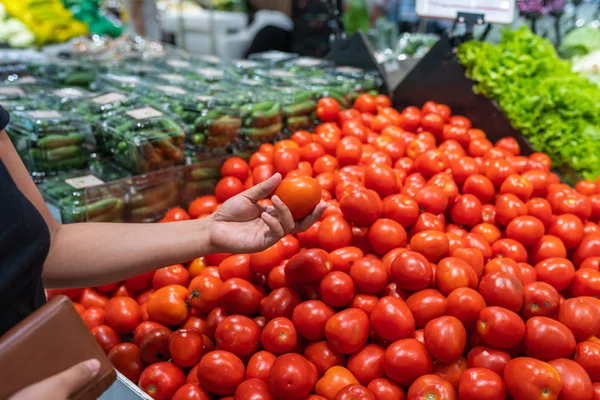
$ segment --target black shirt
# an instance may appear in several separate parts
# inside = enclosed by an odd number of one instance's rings
[[[47,256],[50,244],[50,237],[48,228],[43,218],[37,210],[18,188],[12,179],[5,165],[0,158],[0,336],[45,303],[45,295],[41,277],[43,264]],[[0,132],[4,129],[9,121],[9,115],[0,105]]]

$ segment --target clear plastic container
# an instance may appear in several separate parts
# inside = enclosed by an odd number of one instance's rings
[[[284,121],[284,129],[288,134],[299,130],[309,130],[314,126],[315,120],[315,114],[317,103],[313,98],[312,92],[306,90],[290,88],[275,88],[260,95],[267,99],[272,99],[282,104],[282,110]]]
[[[184,144],[185,132],[183,122],[175,115],[161,111],[146,105],[113,114],[103,124],[97,135],[97,140],[104,151],[111,154],[116,162],[133,173],[145,173],[184,163]]]
[[[92,93],[84,89],[77,87],[62,87],[60,88],[47,88],[43,90],[42,95],[48,103],[52,105],[54,109],[58,109],[64,111],[73,111],[74,105],[91,97]]]
[[[139,85],[142,83],[142,79],[139,77],[131,74],[113,73],[99,75],[94,85],[94,86],[102,88],[111,88],[120,89],[128,91],[132,91]]]
[[[188,157],[188,164],[185,168],[184,184],[181,190],[181,205],[187,207],[197,197],[205,195],[213,194],[217,184],[221,176],[221,167],[226,158],[222,157],[207,158],[203,154],[199,154],[192,148],[186,148],[186,154]]]
[[[44,176],[48,173],[55,173],[72,169],[84,167],[88,161],[89,150],[93,144],[93,140],[89,126],[85,121],[75,114],[55,111],[56,110],[36,110],[18,112],[14,113],[8,132],[16,148],[29,171],[35,176]]]
[[[59,62],[53,62],[45,64],[39,64],[35,65],[30,68],[35,76],[41,77],[62,85],[73,86],[87,86],[96,80],[97,74],[105,71],[105,66],[101,63],[89,61],[83,62],[72,60],[62,60]]]
[[[49,108],[49,104],[39,97],[43,89],[40,85],[34,84],[27,84],[7,83],[5,84],[0,84],[0,103],[2,107],[11,112],[14,111],[21,111],[29,109],[45,109]]]
[[[103,120],[113,113],[125,110],[134,107],[141,102],[140,96],[124,91],[114,90],[106,90],[95,93],[82,101],[75,99],[71,99],[70,102],[74,112],[75,112],[91,123],[96,123]]]
[[[115,186],[96,189],[99,185],[129,176],[126,171],[108,162],[102,162],[98,161],[91,164],[88,169],[73,171],[50,178],[37,185],[53,216],[61,223],[90,222],[124,222],[126,193],[122,188]]]
[[[119,184],[124,187],[128,194],[126,206],[126,222],[155,222],[161,219],[168,210],[176,205],[180,204],[180,188],[183,184],[184,178],[184,166],[169,168],[168,169],[121,180]]]

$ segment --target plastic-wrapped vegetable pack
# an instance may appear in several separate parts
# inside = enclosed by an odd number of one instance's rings
[[[137,176],[119,181],[117,184],[122,187],[125,187],[129,194],[127,198],[125,218],[127,222],[156,222],[165,214],[168,209],[180,203],[179,194],[179,190],[183,183],[184,173],[184,167],[179,167]]]
[[[103,123],[96,136],[100,147],[107,153],[111,153],[116,162],[133,173],[144,173],[184,163],[184,144],[185,132],[183,122],[175,115],[163,112],[149,106],[142,106],[113,114]]]
[[[49,106],[46,101],[40,97],[40,93],[44,90],[42,86],[38,85],[23,85],[15,83],[8,83],[4,84],[0,84],[0,105],[10,112],[15,111],[21,111],[31,109],[47,109]]]
[[[134,107],[141,102],[140,97],[134,94],[123,91],[108,89],[91,95],[84,99],[73,98],[68,100],[64,105],[72,108],[71,109],[89,123],[93,131],[99,128],[99,124],[104,121],[112,114],[117,112],[126,110]]]
[[[94,161],[88,169],[73,171],[55,176],[42,182],[38,187],[51,212],[56,219],[63,223],[70,223],[91,221],[92,222],[124,222],[126,191],[116,186],[100,187],[96,189],[97,186],[129,176],[125,170],[105,161]]]
[[[271,90],[267,91],[263,96],[268,99],[272,99],[278,102],[282,105],[282,112],[284,120],[283,128],[286,133],[291,133],[298,130],[307,130],[314,126],[315,118],[315,114],[317,103],[313,98],[312,92],[306,90],[290,88],[278,88],[276,87]]]
[[[80,86],[86,86],[95,81],[98,73],[104,72],[105,68],[102,64],[88,60],[61,60],[55,62],[40,64],[33,64],[28,68],[34,76],[43,78],[61,85]]]
[[[214,193],[217,183],[221,176],[221,167],[225,159],[224,157],[220,157],[206,158],[203,154],[199,154],[192,148],[187,148],[186,152],[189,164],[185,167],[184,184],[181,190],[181,204],[187,206],[197,197]]]
[[[49,110],[32,110],[14,113],[8,132],[16,148],[25,164],[34,177],[42,177],[50,173],[54,173],[76,168],[84,167],[88,161],[89,149],[93,143],[93,139],[88,124],[76,114]]]

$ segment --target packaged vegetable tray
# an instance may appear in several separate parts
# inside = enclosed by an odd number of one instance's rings
[[[100,63],[94,62],[82,62],[74,60],[62,60],[43,64],[36,64],[29,67],[33,75],[39,77],[49,80],[62,85],[83,86],[87,86],[96,80],[97,74],[103,72],[104,67]]]
[[[261,93],[256,93],[256,102],[244,104],[240,108],[243,120],[243,126],[241,132],[241,138],[242,146],[246,146],[255,147],[265,142],[270,142],[278,138],[283,129],[283,113],[281,99],[269,98],[263,97]]]
[[[92,93],[82,88],[69,86],[70,87],[50,88],[46,88],[41,92],[43,99],[55,109],[59,109],[63,111],[72,111],[75,105],[84,100],[91,97]]]
[[[197,197],[205,195],[213,194],[217,184],[221,176],[221,167],[226,158],[218,157],[208,158],[203,155],[198,153],[192,148],[186,148],[186,155],[188,155],[188,164],[185,168],[184,184],[181,190],[181,205],[187,207]]]
[[[29,171],[36,177],[42,177],[49,173],[54,173],[83,167],[87,164],[89,151],[93,143],[93,139],[88,124],[76,114],[49,110],[31,110],[16,112],[12,118],[8,132],[16,148]]]
[[[70,99],[69,102],[74,112],[78,114],[92,125],[92,129],[95,129],[95,125],[105,120],[110,115],[117,112],[126,110],[134,107],[141,102],[140,96],[124,91],[115,89],[113,90],[106,90],[95,93],[82,100],[78,99]]]
[[[39,96],[43,89],[40,85],[23,85],[15,83],[7,83],[3,84],[0,84],[0,105],[10,112],[15,111],[21,111],[29,109],[45,109],[49,107]]]
[[[105,74],[100,74],[97,79],[95,83],[92,85],[95,89],[102,88],[104,89],[109,88],[119,89],[128,91],[132,91],[142,82],[141,78],[131,74],[119,73],[109,73]]]
[[[263,93],[265,99],[272,99],[278,102],[282,105],[282,112],[284,120],[284,130],[288,133],[294,132],[298,130],[307,130],[313,127],[315,122],[315,114],[317,103],[313,98],[312,92],[304,90],[291,88],[279,88],[275,87],[270,91]]]
[[[97,140],[101,148],[112,155],[117,163],[131,172],[140,174],[184,163],[184,146],[185,132],[183,122],[175,115],[163,112],[149,106],[142,106],[113,114],[103,123],[97,134]]]
[[[129,175],[125,170],[108,162],[97,161],[91,164],[89,168],[61,174],[43,181],[38,187],[53,216],[61,223],[89,222],[124,222],[126,192],[116,185],[96,188],[104,183],[124,178]]]
[[[143,222],[155,222],[161,219],[169,208],[180,204],[179,190],[184,178],[184,167],[181,166],[124,179],[118,182],[128,193],[125,218],[126,222],[142,223]]]

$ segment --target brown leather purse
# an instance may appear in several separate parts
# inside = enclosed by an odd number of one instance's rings
[[[27,386],[54,375],[90,358],[97,358],[101,363],[101,368],[94,380],[71,395],[70,399],[81,400],[95,399],[111,386],[116,378],[116,373],[112,365],[69,300],[66,296],[57,296],[4,334],[0,339],[0,399],[5,399]]]

